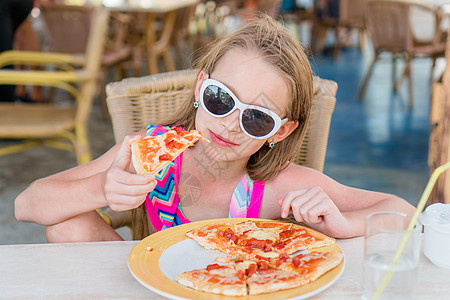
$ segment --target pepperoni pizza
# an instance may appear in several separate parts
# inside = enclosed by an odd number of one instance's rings
[[[132,159],[133,165],[138,174],[155,174],[162,169],[185,150],[200,139],[210,142],[207,139],[203,138],[202,133],[196,130],[184,131],[174,128],[163,134],[145,138],[134,141],[131,146],[132,152]]]
[[[225,263],[224,265],[214,264],[209,265],[204,269],[198,269],[182,273],[176,277],[177,282],[185,286],[198,290],[217,294],[237,296],[263,294],[301,286],[310,283],[340,264],[343,258],[343,253],[336,251],[317,251],[320,247],[333,244],[334,240],[315,231],[305,227],[290,223],[269,221],[250,221],[238,223],[229,223],[209,224],[197,229],[187,232],[187,236],[195,240],[206,249],[213,249],[228,254],[228,259],[216,258],[217,262]],[[296,251],[310,249],[311,253],[292,254]]]

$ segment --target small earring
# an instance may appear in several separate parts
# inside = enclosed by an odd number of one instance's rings
[[[270,147],[268,148],[272,148],[270,149],[274,148],[275,144],[272,140],[271,142],[269,142],[268,146]]]
[[[199,102],[198,101],[194,101],[193,104],[194,108],[198,108],[199,106]]]

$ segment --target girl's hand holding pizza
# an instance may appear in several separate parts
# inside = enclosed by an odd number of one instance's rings
[[[153,175],[142,175],[136,174],[131,162],[131,143],[135,140],[141,138],[141,136],[127,136],[122,143],[114,161],[110,167],[105,173],[104,180],[104,195],[107,203],[110,208],[117,211],[129,210],[139,206],[146,200],[146,195],[154,189],[156,184],[156,181]]]
[[[282,198],[278,200],[278,203],[281,207],[281,217],[286,218],[291,210],[296,221],[304,223],[312,228],[317,230],[327,235],[338,237],[346,234],[350,228],[350,224],[346,217],[342,214],[334,203],[320,186],[315,186],[315,187],[297,190],[289,192],[284,199]]]

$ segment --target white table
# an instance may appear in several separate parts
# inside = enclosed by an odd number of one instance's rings
[[[13,245],[0,246],[0,299],[7,299],[114,299],[165,299],[158,295],[144,287],[133,278],[128,269],[127,262],[129,253],[136,242],[132,241],[112,242],[57,244]],[[336,241],[344,252],[346,259],[346,266],[343,274],[331,287],[319,294],[310,298],[314,300],[321,299],[360,299],[362,275],[363,237]],[[422,256],[419,269],[418,299],[449,299],[450,291],[450,270],[440,268],[432,264],[426,257]]]

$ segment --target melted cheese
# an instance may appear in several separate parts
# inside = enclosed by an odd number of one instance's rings
[[[244,222],[235,225],[234,228],[235,233],[241,238],[248,239],[254,238],[260,240],[270,240],[275,243],[279,237],[277,228],[261,228],[257,226],[254,222]]]
[[[277,241],[278,237],[278,235],[276,232],[267,230],[254,230],[256,231],[251,231],[246,234],[247,238],[255,238],[259,240],[270,240],[274,242]]]

